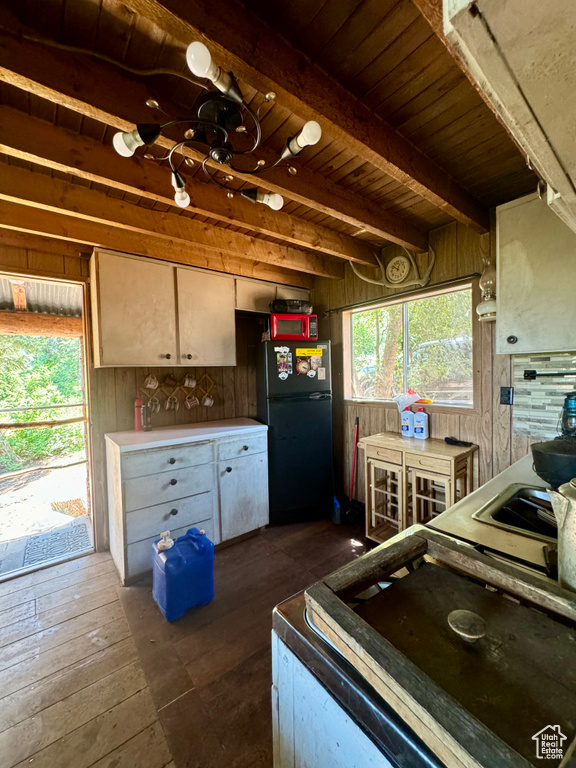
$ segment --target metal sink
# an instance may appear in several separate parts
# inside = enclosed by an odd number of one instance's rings
[[[498,494],[471,516],[478,521],[518,534],[533,538],[544,542],[557,543],[557,527],[551,503],[546,491],[541,488],[514,483]]]

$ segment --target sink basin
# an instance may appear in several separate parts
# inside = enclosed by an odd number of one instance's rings
[[[546,491],[541,488],[516,484],[509,486],[474,513],[472,517],[478,521],[545,542],[556,543],[557,539],[557,528],[551,503]]]

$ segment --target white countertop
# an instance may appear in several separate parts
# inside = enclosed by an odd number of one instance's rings
[[[252,419],[246,418],[231,419],[211,421],[157,428],[147,432],[128,431],[109,433],[105,435],[106,440],[118,446],[121,452],[170,446],[204,440],[217,439],[225,437],[241,437],[249,433],[266,432],[269,427]]]
[[[535,539],[507,531],[472,518],[473,514],[509,486],[516,483],[546,489],[546,484],[532,469],[532,455],[528,454],[510,467],[431,521],[428,526],[440,531],[484,546],[541,566],[545,564],[543,550],[543,543]]]

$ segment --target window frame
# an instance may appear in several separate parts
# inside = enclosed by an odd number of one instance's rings
[[[455,415],[482,415],[482,350],[487,344],[490,352],[492,343],[492,323],[480,323],[475,309],[480,299],[478,279],[469,279],[448,287],[431,287],[430,289],[409,293],[404,292],[396,298],[393,296],[385,297],[353,307],[342,312],[343,398],[345,403],[397,409],[397,404],[392,400],[354,397],[352,393],[352,316],[355,312],[420,300],[471,288],[472,332],[473,401],[471,405],[442,403],[425,405],[427,411],[439,413],[443,412]]]

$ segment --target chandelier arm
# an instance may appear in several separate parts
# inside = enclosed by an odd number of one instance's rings
[[[213,174],[207,169],[206,164],[210,157],[206,157],[203,161],[201,166],[204,173],[210,182],[212,182],[216,184],[223,189],[230,191],[228,187],[224,184],[218,180],[215,174],[216,172]]]
[[[249,149],[241,151],[235,151],[234,154],[237,155],[241,155],[250,154],[256,150],[260,144],[262,136],[261,128],[259,120],[257,116],[248,104],[244,100],[241,105],[245,109],[252,119],[256,130],[256,136],[253,141],[253,146]]]
[[[285,158],[280,156],[276,162],[267,166],[257,166],[252,170],[245,170],[235,167],[231,164],[229,164],[231,169],[236,172],[241,173],[249,173],[253,175],[268,171],[278,166]],[[240,154],[239,152],[234,154]]]
[[[183,73],[172,69],[166,68],[138,69],[116,60],[104,54],[85,48],[60,43],[49,39],[26,34],[21,34],[17,36],[35,43],[40,44],[74,53],[77,53],[97,58],[115,66],[138,76],[146,77],[156,75],[170,75],[184,80],[192,84],[205,90],[211,90],[207,85],[190,77]],[[1,27],[2,31],[15,37],[16,36],[4,27]]]

